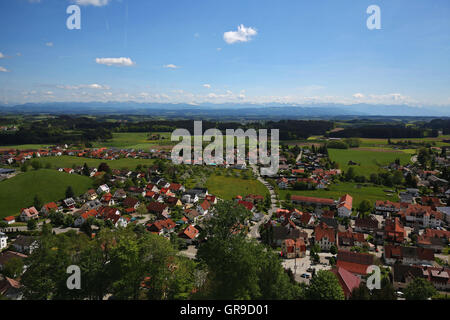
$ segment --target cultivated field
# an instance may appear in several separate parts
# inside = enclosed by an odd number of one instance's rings
[[[65,191],[68,186],[72,187],[76,195],[80,195],[92,187],[92,179],[87,177],[73,174],[62,173],[55,170],[50,170],[42,169],[37,171],[33,170],[20,174],[10,179],[0,182],[0,218],[11,215],[19,214],[21,209],[27,207],[32,206],[35,195],[38,195],[44,203],[59,200],[65,198]]]

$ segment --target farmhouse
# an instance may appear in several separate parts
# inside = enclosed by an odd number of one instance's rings
[[[21,220],[26,222],[32,219],[38,219],[39,213],[34,206],[33,207],[22,209],[22,211],[20,215],[20,218]]]
[[[348,193],[340,198],[339,203],[337,207],[339,217],[350,217],[350,216],[352,212],[352,207],[353,199]]]

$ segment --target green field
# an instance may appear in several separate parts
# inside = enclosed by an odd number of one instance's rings
[[[92,179],[79,175],[62,173],[55,170],[50,170],[42,169],[37,171],[33,170],[20,174],[10,179],[0,182],[0,218],[11,215],[17,215],[22,208],[32,206],[35,195],[38,195],[44,203],[63,199],[65,195],[65,189],[71,185],[76,195],[80,195],[92,187]]]
[[[112,169],[123,169],[121,168],[135,169],[138,164],[145,165],[152,165],[155,160],[153,159],[143,159],[123,158],[116,160],[107,160],[87,158],[70,156],[62,156],[58,157],[44,157],[37,160],[45,167],[47,163],[51,164],[52,168],[72,168],[73,165],[82,166],[85,162],[90,167],[98,167],[100,163],[104,162],[108,164]]]
[[[390,189],[386,187],[380,187],[367,184],[367,186],[361,186],[361,188],[358,188],[356,183],[338,183],[330,186],[330,191],[322,190],[310,190],[306,191],[290,190],[279,190],[280,199],[286,200],[286,194],[307,196],[325,198],[331,198],[337,201],[339,198],[347,193],[353,197],[353,208],[357,207],[364,200],[368,200],[372,203],[375,203],[376,200],[383,200],[398,201],[398,196],[395,195],[391,196],[387,196],[383,189]]]
[[[18,145],[4,146],[0,146],[0,149],[8,149],[26,150],[31,149],[35,150],[42,149],[52,146],[51,145],[45,144],[27,144],[25,145]]]
[[[256,180],[252,179],[248,179],[248,180],[240,178],[212,175],[208,179],[206,185],[208,192],[219,197],[223,199],[229,200],[233,199],[237,195],[245,196],[249,194],[258,194],[264,196],[269,193],[267,188],[263,184]]]
[[[94,143],[94,147],[111,147],[133,149],[140,149],[147,150],[153,147],[160,145],[168,145],[173,144],[170,139],[170,133],[164,132],[158,133],[164,139],[158,140],[148,140],[149,136],[153,133],[141,132],[128,132],[126,133],[113,133],[113,139],[105,142],[98,142]]]
[[[380,151],[375,151],[356,149],[329,149],[329,156],[332,161],[336,161],[338,163],[341,170],[347,171],[349,167],[347,162],[352,161],[358,163],[358,165],[351,166],[354,168],[357,175],[363,175],[368,176],[372,173],[376,173],[380,171],[380,167],[387,165],[395,161],[399,157],[401,164],[405,165],[410,162],[411,156],[411,152],[393,151],[388,152]]]

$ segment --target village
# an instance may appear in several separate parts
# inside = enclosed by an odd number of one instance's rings
[[[353,292],[366,282],[370,265],[380,266],[383,275],[394,287],[397,299],[403,299],[405,290],[417,276],[424,279],[445,296],[450,289],[450,267],[448,262],[450,210],[450,192],[448,181],[438,177],[449,163],[447,155],[433,157],[434,170],[424,170],[417,162],[403,166],[393,163],[385,168],[391,172],[400,172],[403,177],[412,177],[414,187],[406,187],[402,190],[387,190],[386,193],[398,193],[399,201],[380,199],[372,202],[365,200],[356,205],[350,190],[335,199],[301,195],[301,190],[324,190],[346,178],[346,174],[328,159],[326,148],[312,148],[300,150],[280,157],[280,171],[276,177],[260,177],[257,166],[243,166],[223,165],[238,170],[249,170],[267,189],[267,194],[239,194],[231,200],[252,213],[244,226],[248,236],[266,245],[278,254],[285,269],[291,273],[296,282],[308,285],[320,269],[332,271],[338,279],[346,299],[350,299]],[[130,225],[165,238],[177,246],[181,254],[195,260],[198,244],[205,240],[201,237],[204,222],[214,215],[215,207],[222,199],[204,187],[187,188],[181,183],[168,179],[167,168],[156,165],[142,166],[135,169],[112,169],[103,161],[98,167],[78,166],[71,168],[57,168],[60,172],[72,175],[84,175],[102,182],[78,196],[68,187],[65,198],[24,208],[17,215],[5,217],[0,227],[0,270],[9,270],[10,261],[23,260],[32,253],[38,243],[36,236],[27,235],[28,231],[38,229],[49,222],[56,234],[74,230],[94,238],[101,228],[125,228]],[[1,153],[1,161],[6,165],[27,163],[39,158],[69,156],[98,159],[109,161],[121,158],[170,160],[170,153],[159,150],[144,151],[104,148],[76,150],[64,145],[40,150],[6,150]],[[23,263],[23,270],[13,277],[4,275],[0,283],[0,293],[10,299],[22,299],[20,275],[27,268]],[[14,175],[15,169],[2,169],[5,180]],[[280,190],[297,193],[287,195],[284,199],[280,197]],[[18,221],[27,225],[16,226]]]

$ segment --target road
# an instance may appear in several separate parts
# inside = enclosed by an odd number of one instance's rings
[[[251,165],[252,169],[256,176],[258,181],[265,185],[269,192],[271,199],[271,207],[268,212],[268,214],[264,216],[261,220],[251,227],[250,226],[250,231],[248,234],[249,237],[257,239],[260,237],[259,231],[259,227],[263,224],[268,222],[271,218],[273,213],[275,213],[279,208],[277,207],[277,203],[275,191],[273,189],[272,185],[271,185],[261,177],[260,173],[256,165]]]
[[[300,160],[301,160],[302,155],[303,151],[302,148],[299,154],[296,159],[296,163]]]

